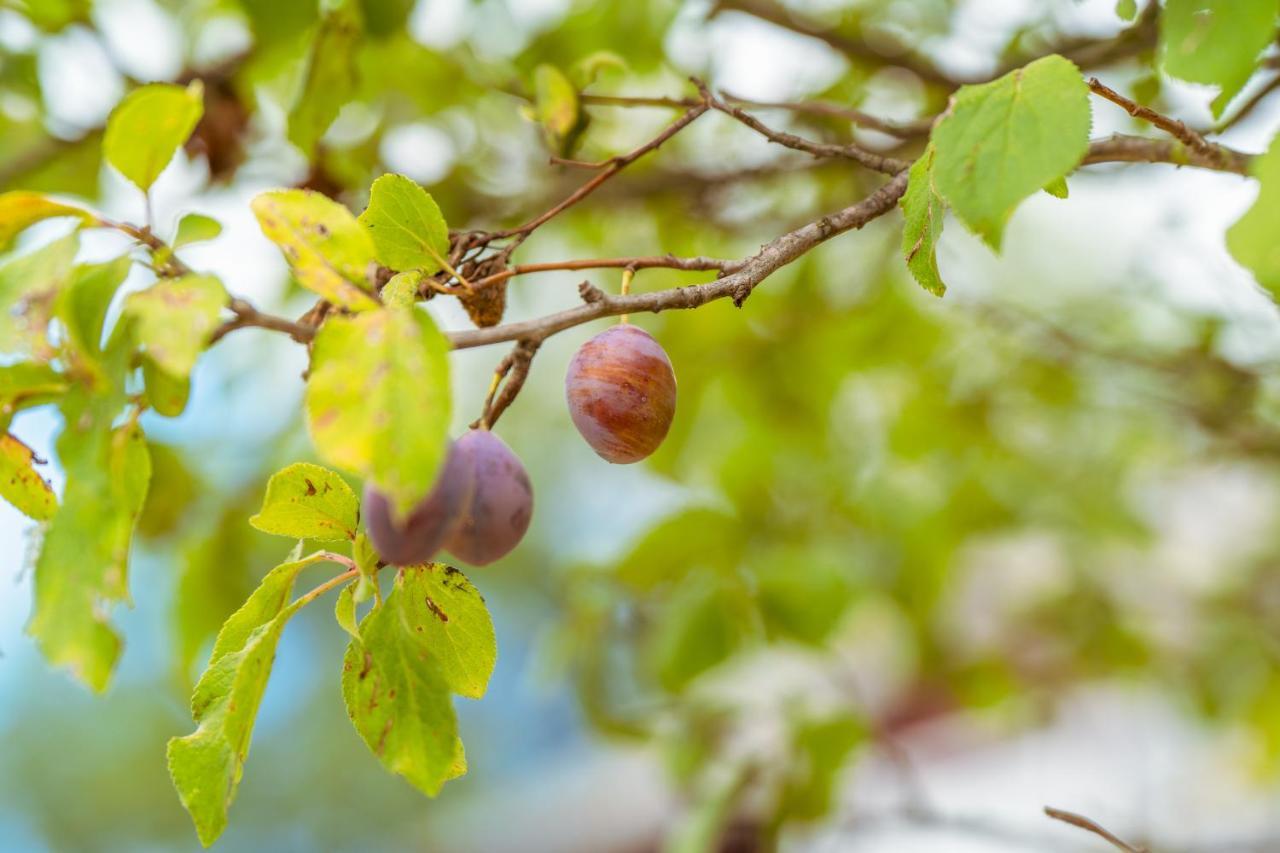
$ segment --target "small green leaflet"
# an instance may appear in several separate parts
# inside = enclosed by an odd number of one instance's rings
[[[944,224],[945,204],[935,188],[933,178],[934,149],[931,145],[913,165],[910,171],[907,189],[899,203],[906,219],[902,248],[908,269],[919,284],[932,294],[941,297],[947,288],[941,279],[936,260],[936,249]]]
[[[1064,175],[1051,181],[1043,188],[1046,193],[1060,199],[1067,199],[1069,196],[1069,188]]]
[[[375,261],[373,244],[354,216],[342,205],[316,192],[301,190],[278,190],[260,194],[250,204],[265,235],[280,247],[300,283],[335,304],[355,310],[365,310],[377,307],[378,301],[369,291],[367,276],[370,267]]]
[[[177,226],[176,233],[171,245],[175,249],[190,244],[214,239],[221,234],[222,226],[219,221],[203,214],[195,213],[190,213],[183,216]]]
[[[348,584],[341,590],[335,604],[335,618],[339,625],[354,639],[359,639],[359,630],[356,612],[357,602],[355,596],[355,591],[360,581],[356,581]]]
[[[0,434],[0,496],[29,517],[38,521],[46,521],[53,517],[57,509],[56,497],[48,483],[34,468],[35,455],[30,448],[11,434]]]
[[[203,113],[203,86],[199,80],[185,87],[167,84],[146,85],[130,93],[113,110],[108,120],[103,143],[103,153],[106,160],[144,192],[148,190],[195,128]]]
[[[141,355],[141,368],[147,403],[159,414],[166,417],[177,417],[185,410],[190,394],[190,379],[185,376],[176,376],[161,368],[149,356]]]
[[[1075,65],[1062,57],[1052,54],[987,84],[962,87],[953,98],[949,109],[932,132],[934,186],[962,222],[998,252],[1006,223],[1017,205],[1028,196],[1060,179],[1078,165],[1087,151],[1091,117],[1087,87]]]
[[[79,244],[77,233],[72,233],[0,266],[0,352],[11,353],[17,352],[33,354],[46,359],[51,353],[47,339],[47,327],[52,316],[55,297],[70,276]]]
[[[1115,11],[1116,15],[1125,20],[1131,21],[1136,17],[1137,11],[1137,5],[1136,0],[1117,0]]]
[[[544,130],[550,146],[559,154],[567,156],[572,150],[586,125],[585,117],[581,110],[578,92],[566,75],[553,65],[543,64],[535,68],[534,77],[535,100],[534,114]]]
[[[384,305],[391,307],[410,308],[418,301],[420,286],[427,276],[421,269],[397,273],[382,288],[381,295]]]
[[[1277,231],[1277,224],[1280,220],[1280,136],[1272,141],[1267,152],[1255,158],[1250,169],[1251,173],[1260,182],[1260,190],[1254,205],[1227,231],[1227,246],[1237,262],[1252,271],[1259,284],[1266,288],[1276,300],[1280,300],[1280,235]]]
[[[362,34],[361,13],[351,0],[345,0],[325,12],[313,41],[304,82],[288,117],[288,139],[310,159],[314,154],[317,143],[337,116],[342,106],[349,101],[356,85],[356,54]]]
[[[417,567],[398,574],[394,591],[367,615],[359,627],[359,639],[351,640],[343,664],[342,688],[349,715],[362,738],[387,769],[401,776],[427,795],[435,796],[444,782],[466,771],[450,695],[450,683],[459,683],[455,666],[461,658],[442,664],[439,632],[431,632],[431,623],[444,621],[425,603],[428,596],[441,590],[431,577],[444,567]],[[474,668],[481,660],[478,656],[465,665],[467,674],[460,682],[483,690],[493,663]],[[478,624],[471,604],[457,611]],[[484,682],[476,681],[483,674]]]
[[[145,439],[137,425],[110,428],[111,412],[99,407],[85,411],[79,405],[67,407],[67,427],[57,441],[57,451],[68,478],[62,506],[51,522],[35,567],[35,609],[28,629],[52,664],[69,666],[84,683],[99,692],[105,689],[121,649],[122,641],[106,620],[110,605],[127,598],[126,572],[132,532],[145,498],[150,475],[150,462]]]
[[[358,219],[371,237],[379,263],[397,271],[419,269],[431,273],[439,271],[450,247],[447,225],[439,208],[428,192],[411,179],[399,174],[386,174],[374,181],[368,206]]]
[[[248,520],[251,525],[262,532],[298,539],[308,539],[320,541],[341,541],[355,538],[358,521],[359,502],[351,487],[336,473],[317,465],[297,462],[271,476],[260,512]]]
[[[270,571],[244,605],[227,619],[217,637],[208,667],[196,686],[190,702],[193,719],[199,727],[190,735],[169,740],[168,759],[170,774],[181,801],[191,815],[202,843],[208,847],[222,833],[248,751],[257,711],[266,688],[277,645],[284,626],[301,605],[290,601],[294,583],[302,568],[325,559],[321,554],[283,564]]]
[[[397,513],[405,513],[431,489],[443,460],[451,412],[448,343],[427,313],[418,310],[393,308],[326,320],[315,338],[306,395],[307,418],[313,444],[324,461],[372,480],[388,495]]]
[[[1161,15],[1159,53],[1161,66],[1168,75],[1187,81],[1218,86],[1220,91],[1211,106],[1215,118],[1219,117],[1235,95],[1243,88],[1257,67],[1260,54],[1275,38],[1276,20],[1280,7],[1275,0],[1168,0]]]
[[[95,220],[90,211],[54,200],[40,193],[25,191],[12,191],[0,194],[0,250],[5,249],[17,234],[34,224],[45,219],[67,216],[74,217],[86,224]]]
[[[163,279],[145,290],[130,294],[126,303],[126,313],[135,319],[135,333],[138,344],[159,368],[174,377],[187,378],[219,322],[221,311],[230,301],[226,290],[217,278],[209,275],[189,275],[174,279]]]

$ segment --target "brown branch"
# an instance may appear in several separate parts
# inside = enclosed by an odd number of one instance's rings
[[[611,296],[591,288],[592,298],[583,305],[541,318],[482,329],[454,331],[447,335],[456,350],[527,338],[540,341],[557,332],[599,318],[627,313],[654,313],[671,309],[692,309],[711,301],[729,297],[738,307],[749,297],[753,289],[775,271],[827,240],[843,232],[862,226],[892,209],[906,188],[907,176],[904,170],[862,201],[774,239],[748,260],[735,272],[708,283],[624,296]]]
[[[1141,105],[1102,83],[1094,76],[1087,81],[1092,92],[1124,109],[1132,116],[1145,121],[1165,131],[1199,154],[1213,157],[1216,153],[1215,146],[1183,122],[1163,115],[1148,107]]]
[[[1048,806],[1044,806],[1044,813],[1050,818],[1064,822],[1095,834],[1107,841],[1118,849],[1130,853],[1149,853],[1144,847],[1131,845],[1119,838],[1096,822],[1082,815]]]
[[[1247,176],[1252,155],[1214,143],[1210,154],[1203,154],[1176,141],[1153,139],[1116,133],[1110,137],[1092,142],[1081,165],[1087,165],[1111,162],[1138,162],[1186,165]]]
[[[631,163],[660,146],[707,111],[709,106],[700,104],[687,111],[652,140],[626,154],[612,159],[597,175],[577,189],[568,197],[548,210],[516,228],[491,234],[488,239],[516,238],[515,243],[504,250],[508,253],[526,237],[536,229],[592,193],[601,185]]]
[[[532,273],[597,269],[633,269],[664,268],[688,271],[710,271],[733,272],[742,265],[743,261],[702,257],[679,257],[669,254],[661,256],[581,259],[564,261],[520,264],[497,272],[473,282],[473,287],[480,288],[518,276]]]
[[[886,174],[895,174],[908,167],[911,163],[868,151],[854,144],[833,144],[813,142],[792,134],[774,130],[740,108],[728,103],[715,95],[700,80],[693,80],[707,105],[735,119],[774,143],[818,157],[840,157],[852,160],[867,168]]]
[[[932,127],[933,118],[924,118],[900,122],[878,117],[856,109],[824,101],[760,101],[722,93],[721,97],[727,102],[744,108],[784,110],[804,114],[846,120],[853,124],[901,138],[914,138],[927,135]],[[686,98],[617,96],[582,94],[581,102],[588,105],[627,107],[652,107],[688,109],[701,103],[699,99]]]
[[[248,302],[240,298],[232,298],[228,306],[235,316],[218,327],[210,336],[209,345],[211,346],[225,336],[236,329],[254,327],[277,331],[287,334],[297,343],[308,343],[314,336],[316,327],[308,323],[291,321],[287,319],[259,311]]]

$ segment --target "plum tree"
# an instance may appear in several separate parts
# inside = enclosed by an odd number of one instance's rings
[[[382,559],[391,565],[410,565],[430,561],[455,532],[471,502],[476,480],[473,456],[459,452],[455,443],[450,447],[445,463],[433,488],[404,519],[395,519],[388,497],[371,482],[366,483],[362,504],[363,518],[369,538]]]
[[[531,483],[525,468],[512,450],[488,429],[473,429],[454,443],[455,453],[464,458],[474,473],[474,492],[458,526],[445,546],[449,552],[473,565],[487,565],[507,554],[520,542],[528,528],[532,516],[533,496]]]
[[[609,462],[624,464],[638,462],[653,453],[666,437],[674,415],[676,403],[676,380],[668,355],[650,334],[634,325],[623,323],[609,329],[583,344],[570,363],[565,384],[568,407],[575,426],[595,452]]]

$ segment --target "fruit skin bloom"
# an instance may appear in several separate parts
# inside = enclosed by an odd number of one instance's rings
[[[676,381],[670,360],[664,350],[648,332],[629,324],[619,324],[597,335],[582,346],[571,361],[566,377],[566,397],[571,417],[579,432],[596,453],[609,462],[625,464],[641,461],[658,448],[668,433],[676,408]]]
[[[530,524],[533,507],[533,496],[531,482],[520,460],[503,441],[486,429],[473,429],[455,442],[455,449],[470,465],[474,473],[475,485],[470,503],[462,515],[462,520],[445,546],[448,551],[465,561],[476,566],[486,565],[506,555],[521,541]]]

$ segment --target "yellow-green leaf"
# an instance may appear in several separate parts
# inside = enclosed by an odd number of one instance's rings
[[[389,497],[397,512],[405,513],[431,489],[443,458],[451,412],[447,341],[426,312],[412,309],[384,309],[350,317],[332,317],[322,326],[315,339],[306,394],[307,417],[313,443],[324,461],[374,481]]]
[[[214,239],[222,233],[222,226],[219,221],[203,214],[195,213],[190,213],[183,216],[178,224],[175,236],[171,244],[174,249],[192,243],[206,241]]]
[[[174,377],[183,378],[188,376],[219,322],[221,311],[230,301],[226,290],[216,277],[205,275],[189,275],[174,279],[163,279],[146,289],[129,295],[125,310],[135,321],[135,333],[138,344],[160,369]]]
[[[935,296],[942,296],[946,289],[939,272],[936,257],[936,246],[943,230],[945,206],[934,185],[933,172],[934,149],[930,146],[913,165],[910,171],[907,189],[900,202],[906,220],[903,235],[902,249],[908,269],[919,284]]]
[[[278,190],[261,194],[250,204],[265,235],[280,247],[300,283],[335,304],[355,310],[365,310],[377,307],[378,302],[371,293],[367,278],[371,263],[375,263],[374,247],[367,233],[345,207],[316,192],[300,190]]]
[[[18,190],[0,194],[0,249],[6,248],[16,235],[37,222],[56,217],[74,217],[85,223],[94,221],[94,215],[87,210],[55,200],[41,193]]]
[[[349,485],[337,473],[311,463],[295,463],[271,476],[260,512],[248,520],[252,526],[266,533],[298,539],[309,539],[321,541],[339,541],[355,538],[358,520],[359,501]]]
[[[35,454],[29,447],[12,435],[0,433],[0,496],[30,518],[40,521],[45,521],[52,518],[57,509],[56,496],[47,481],[34,468]]]
[[[371,236],[378,262],[394,270],[422,269],[431,274],[439,270],[449,250],[448,228],[441,211],[428,192],[414,181],[402,175],[386,174],[374,181],[368,206],[358,220]]]
[[[578,92],[566,75],[553,65],[541,64],[534,71],[534,114],[544,130],[550,145],[557,153],[568,155],[585,125],[585,117],[582,112]]]
[[[483,696],[496,662],[497,649],[493,626],[483,598],[461,571],[447,564],[435,563],[404,568],[401,573],[400,587],[404,598],[401,602],[402,613],[418,630],[419,637],[431,651],[450,691],[476,700]]]
[[[75,405],[67,409],[68,423],[56,445],[67,480],[62,506],[52,520],[35,567],[35,609],[28,628],[51,664],[68,666],[85,683],[98,692],[105,689],[121,650],[121,639],[107,621],[111,605],[128,598],[126,575],[132,533],[146,495],[150,474],[150,461],[143,432],[135,425],[110,427],[110,409],[91,404],[87,410]]]
[[[130,93],[112,112],[108,120],[103,143],[103,153],[106,160],[143,191],[147,191],[191,134],[203,114],[203,87],[199,80],[185,87],[167,84],[146,85]]]
[[[336,118],[341,108],[350,98],[356,84],[356,54],[362,33],[361,12],[351,0],[346,0],[325,12],[313,41],[304,82],[289,115],[288,134],[290,140],[309,157],[313,156],[316,144]]]
[[[0,267],[0,353],[28,353],[46,360],[51,354],[46,330],[52,317],[57,294],[70,278],[79,244],[78,235],[73,233],[9,261]]]
[[[1192,82],[1219,86],[1219,94],[1212,103],[1213,116],[1218,117],[1232,99],[1246,84],[1258,66],[1260,54],[1275,38],[1277,14],[1280,10],[1276,0],[1168,0],[1160,17],[1159,55],[1163,70],[1171,76]]]
[[[22,362],[9,365],[0,366],[0,430],[6,430],[13,414],[21,410],[54,401],[69,389],[68,379],[48,365],[28,362]]]

